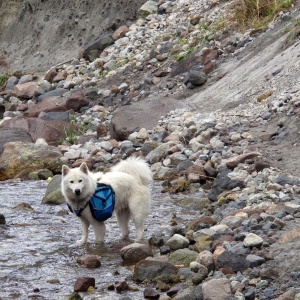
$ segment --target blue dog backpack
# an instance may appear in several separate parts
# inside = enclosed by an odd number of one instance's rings
[[[98,183],[97,187],[94,193],[89,202],[90,209],[93,216],[96,220],[100,221],[104,221],[106,220],[112,216],[115,204],[115,194],[113,190],[110,185],[100,184]]]

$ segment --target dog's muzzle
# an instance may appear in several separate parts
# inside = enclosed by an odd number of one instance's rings
[[[81,191],[80,189],[75,189],[75,195],[80,195]]]

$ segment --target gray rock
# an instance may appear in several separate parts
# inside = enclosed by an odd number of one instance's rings
[[[191,84],[196,85],[201,85],[205,83],[206,82],[208,77],[207,76],[204,72],[195,70],[190,70],[188,74],[189,74],[188,80]]]
[[[189,240],[181,235],[179,234],[174,234],[168,241],[167,239],[166,245],[170,247],[171,250],[176,250],[186,248],[189,244]]]
[[[18,84],[19,80],[17,77],[13,76],[12,76],[8,78],[7,83],[5,89],[8,90],[13,90],[14,88],[14,86]]]
[[[166,262],[151,260],[142,260],[136,264],[134,270],[133,279],[138,282],[142,282],[146,279],[153,279],[158,276],[163,275],[172,275],[177,274],[178,270],[175,266],[170,263]]]
[[[199,254],[195,251],[190,250],[186,248],[187,249],[181,249],[177,250],[170,254],[169,258],[169,262],[175,265],[180,264],[184,264],[185,267],[189,267],[190,263],[193,261],[195,261],[198,255]]]
[[[93,60],[94,56],[99,57],[99,56],[103,50],[114,43],[114,41],[111,34],[104,34],[102,35],[101,35],[96,38],[83,47],[83,58],[87,59],[91,61]]]
[[[45,194],[43,198],[41,203],[44,204],[53,204],[57,205],[65,203],[65,200],[61,192],[61,180],[62,176],[60,175],[55,175],[50,182],[48,186]]]
[[[234,272],[243,271],[249,267],[250,263],[250,262],[241,256],[231,253],[229,251],[225,251],[219,255],[217,259],[217,265],[218,269],[223,268],[228,268],[233,270]]]
[[[213,279],[203,283],[202,285],[203,299],[218,300],[226,300],[230,297],[233,296],[232,294],[229,280],[225,278],[220,278],[222,279]]]

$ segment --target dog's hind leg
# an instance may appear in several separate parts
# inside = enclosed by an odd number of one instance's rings
[[[90,225],[88,221],[82,218],[80,218],[80,219],[82,226],[82,236],[81,240],[79,240],[75,243],[79,246],[84,246],[82,245],[86,244],[88,235],[88,231],[89,225]]]
[[[116,212],[116,215],[119,226],[121,230],[121,239],[127,239],[129,234],[129,229],[128,225],[130,217],[130,213],[129,209],[123,209],[123,210]]]
[[[94,230],[95,238],[95,243],[102,243],[104,242],[104,238],[106,230],[104,222],[101,222],[94,220],[91,223],[91,224]]]

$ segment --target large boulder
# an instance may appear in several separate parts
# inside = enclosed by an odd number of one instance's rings
[[[0,125],[0,130],[5,130],[11,129],[20,130],[20,128],[27,132],[34,142],[39,138],[45,139],[49,145],[53,145],[53,146],[57,145],[66,138],[66,134],[69,130],[70,126],[69,122],[57,120],[44,120],[37,118],[24,118],[23,116],[19,116],[5,121]],[[16,137],[15,141],[18,140]],[[26,140],[20,140],[23,141],[28,141]]]
[[[22,114],[26,117],[34,118],[32,117],[38,117],[41,112],[62,112],[67,110],[66,105],[66,101],[63,97],[59,97],[51,96],[46,98],[41,102],[33,106],[26,111]]]
[[[0,128],[0,153],[2,152],[2,148],[4,144],[15,141],[25,142],[29,143],[34,141],[28,131],[22,128]]]
[[[163,97],[161,98],[156,98],[150,99],[122,107],[119,111],[116,112],[112,118],[110,125],[110,133],[111,137],[119,141],[127,140],[130,134],[143,128],[150,130],[157,125],[160,118],[175,109],[188,107],[186,104],[178,100],[171,98]]]
[[[52,146],[46,145],[37,145],[32,143],[12,142],[7,143],[3,147],[3,151],[0,157],[0,180],[5,180],[14,178],[18,174],[22,171],[26,169],[32,172],[37,171],[41,169],[47,169],[51,171],[55,174],[61,173],[62,163],[60,159],[63,155],[57,148]]]

